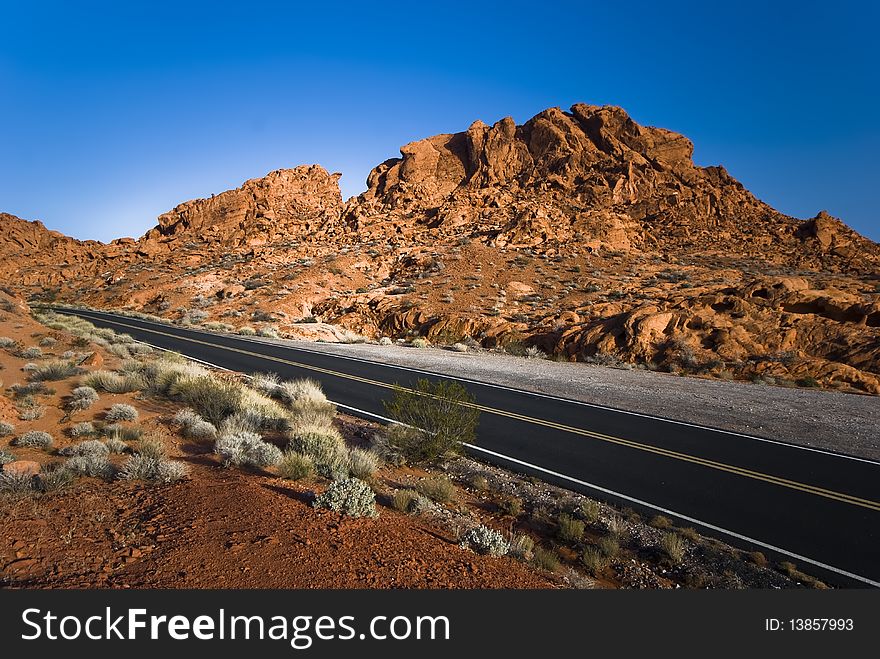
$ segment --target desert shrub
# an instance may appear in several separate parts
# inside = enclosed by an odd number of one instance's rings
[[[432,500],[439,503],[443,503],[451,501],[455,496],[455,486],[446,476],[439,476],[438,477],[428,478],[422,481],[417,484],[417,490],[422,494]]]
[[[109,393],[120,394],[135,391],[142,387],[142,380],[136,377],[126,376],[106,370],[96,370],[85,375],[81,380],[81,384],[92,388],[96,390],[101,390]]]
[[[655,515],[648,521],[649,525],[655,528],[660,529],[667,529],[671,527],[672,523],[667,517],[660,515]]]
[[[277,464],[282,459],[282,451],[274,445],[263,440],[258,434],[250,432],[224,434],[216,441],[214,451],[223,458],[224,463],[239,466],[267,467]]]
[[[31,399],[27,399],[16,404],[16,408],[19,413],[19,419],[23,421],[31,421],[39,419],[44,416],[46,409],[44,406],[40,405]]]
[[[608,563],[607,557],[600,551],[594,547],[587,547],[583,552],[581,556],[581,561],[589,573],[594,576],[606,567]]]
[[[581,540],[584,534],[585,528],[584,522],[575,518],[568,514],[562,512],[557,519],[557,534],[560,539],[565,542],[577,542]]]
[[[280,383],[278,375],[274,373],[254,373],[249,383],[251,387],[263,394],[272,397],[277,396],[279,391]]]
[[[620,546],[617,537],[609,535],[602,538],[598,541],[598,547],[604,556],[611,558],[615,557],[620,552]]]
[[[121,439],[114,437],[105,441],[104,443],[110,453],[115,454],[120,454],[128,452],[129,448],[127,444]]]
[[[10,388],[13,394],[16,399],[24,399],[31,398],[36,395],[52,395],[56,393],[54,389],[47,387],[44,382],[38,381],[25,384],[14,383]]]
[[[321,386],[316,380],[306,378],[278,383],[273,395],[276,395],[286,403],[291,404],[300,401],[307,401],[315,403],[324,403],[328,400],[322,390]]]
[[[137,426],[128,426],[117,423],[105,425],[101,430],[102,434],[109,438],[117,439],[121,441],[133,441],[138,440],[143,436],[144,430]]]
[[[192,408],[206,420],[217,426],[227,417],[239,410],[242,399],[242,387],[235,383],[222,381],[208,375],[198,377],[182,379],[173,384],[169,390],[171,397],[176,398]]]
[[[421,348],[419,349],[430,347],[430,344],[428,340],[422,337],[417,337],[411,341],[410,345],[415,348]]]
[[[89,453],[75,455],[67,460],[64,467],[72,473],[79,475],[109,479],[114,474],[114,468],[108,459],[106,447],[103,454]]]
[[[466,344],[458,342],[459,343],[454,343],[451,347],[452,350],[456,352],[466,352],[468,351],[468,347]]]
[[[413,513],[417,512],[424,506],[425,498],[415,490],[410,488],[404,488],[396,491],[392,498],[392,504],[393,508],[401,512],[408,513]]]
[[[348,478],[333,481],[326,490],[315,498],[314,506],[329,509],[351,517],[373,517],[377,516],[375,504],[375,495],[372,489],[363,481],[356,478]]]
[[[15,426],[13,424],[3,421],[5,422],[0,422],[0,437],[7,436],[13,434],[15,430]]]
[[[16,457],[11,453],[5,450],[0,449],[0,466],[4,465],[8,463],[16,460]]]
[[[244,387],[241,391],[241,397],[239,409],[236,414],[246,416],[255,427],[261,429],[268,429],[281,430],[287,428],[289,413],[276,401],[250,388]]]
[[[501,533],[484,525],[478,525],[467,530],[462,538],[461,545],[464,547],[469,548],[481,554],[496,556],[504,556],[510,551],[510,544]]]
[[[349,453],[349,470],[351,475],[362,480],[366,480],[372,477],[379,468],[379,457],[375,452],[359,448],[353,448]]]
[[[477,474],[471,478],[470,483],[473,488],[479,491],[485,491],[489,489],[489,484],[488,480],[485,476],[481,474]]]
[[[618,515],[614,514],[607,519],[605,523],[606,528],[609,534],[619,537],[624,536],[628,531],[624,519]]]
[[[257,336],[268,338],[279,338],[278,330],[274,326],[268,325],[259,328],[256,332]]]
[[[109,451],[108,447],[102,442],[98,440],[88,440],[62,448],[58,453],[63,456],[69,456],[67,457],[86,455],[108,456]]]
[[[34,359],[39,358],[43,356],[42,350],[38,346],[33,346],[25,349],[19,352],[18,356],[24,359]]]
[[[70,485],[75,479],[76,474],[66,468],[66,465],[53,463],[43,467],[37,478],[37,488],[42,492],[46,493],[60,490]]]
[[[757,566],[760,567],[766,567],[768,564],[768,560],[763,552],[759,551],[749,552],[748,556],[749,560]]]
[[[410,461],[416,463],[431,463],[442,459],[447,455],[460,452],[464,443],[474,442],[479,412],[470,406],[474,401],[463,386],[453,381],[440,381],[433,383],[426,379],[419,379],[414,390],[396,387],[393,399],[384,403],[386,414],[397,422],[413,429],[407,432],[400,432],[389,438],[389,443],[393,442],[393,448]]]
[[[589,523],[595,523],[599,518],[600,508],[599,503],[591,499],[583,500],[578,508],[578,511],[583,518],[585,520]]]
[[[52,347],[57,344],[57,340],[51,336],[47,336],[42,338],[39,342],[39,347]]]
[[[348,475],[348,456],[343,438],[335,428],[324,426],[306,426],[289,432],[289,448],[309,456],[314,460],[316,469],[320,475],[330,478],[338,478],[343,474]]]
[[[209,422],[205,420],[193,410],[187,408],[178,412],[173,419],[174,423],[180,426],[182,435],[188,439],[201,440],[212,440],[216,438],[217,430],[215,426]]]
[[[290,423],[294,426],[330,426],[336,414],[336,408],[334,404],[327,401],[317,401],[306,399],[300,399],[289,404],[290,414]]]
[[[165,443],[161,437],[157,435],[148,435],[138,440],[136,453],[143,457],[153,458],[158,460],[167,456],[167,449]]]
[[[172,483],[185,478],[189,472],[188,466],[181,462],[137,454],[128,459],[123,465],[120,471],[119,477],[126,480],[153,481],[165,484]]]
[[[70,437],[78,437],[87,436],[95,434],[95,426],[90,422],[83,422],[73,425],[69,430]]]
[[[665,533],[661,539],[660,546],[666,556],[673,564],[677,564],[681,562],[684,556],[686,549],[685,541],[678,534],[672,533]]]
[[[393,341],[390,337],[384,337],[384,336],[379,339],[378,344],[384,346],[392,345]]]
[[[276,466],[278,474],[283,478],[290,480],[299,480],[310,477],[314,472],[315,469],[314,462],[310,456],[294,451],[285,451],[282,455],[281,459]]]
[[[523,503],[520,498],[513,496],[504,496],[498,503],[499,507],[503,514],[513,517],[517,517],[522,513]]]
[[[34,476],[27,474],[8,472],[4,471],[0,473],[0,493],[7,495],[20,495],[32,493],[36,488],[37,482]]]
[[[255,330],[252,327],[244,326],[238,329],[238,334],[244,336],[252,336],[256,334]]]
[[[523,534],[518,534],[513,536],[510,542],[510,547],[509,554],[520,560],[527,561],[532,559],[534,552],[535,545],[534,541],[530,536]]]
[[[123,359],[127,359],[131,357],[131,354],[127,346],[123,344],[111,344],[106,347],[106,350],[112,354]]]
[[[130,405],[118,403],[111,406],[110,410],[105,414],[105,420],[109,422],[115,422],[124,421],[133,422],[138,420],[139,416],[137,409]]]
[[[52,436],[47,432],[31,430],[12,440],[11,445],[23,447],[42,448],[48,448],[52,446],[53,442]]]
[[[694,543],[700,542],[701,538],[700,534],[694,529],[689,527],[678,529],[678,533],[684,538]]]
[[[62,380],[79,374],[83,371],[77,365],[72,362],[58,360],[48,362],[39,366],[29,374],[32,381],[53,381]]]
[[[0,348],[8,348],[17,345],[17,342],[13,339],[9,337],[0,337]]]
[[[96,390],[90,386],[81,386],[72,390],[70,398],[66,407],[72,411],[81,411],[88,408],[100,399]]]

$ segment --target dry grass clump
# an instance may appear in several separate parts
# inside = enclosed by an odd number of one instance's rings
[[[679,564],[683,560],[687,547],[686,543],[682,537],[675,533],[665,533],[661,539],[660,546],[667,558],[674,564]]]
[[[280,449],[274,445],[265,441],[256,433],[246,431],[235,433],[223,433],[215,443],[214,452],[221,456],[225,464],[240,466],[267,467],[278,464],[283,457]]]
[[[192,409],[186,408],[178,412],[173,418],[173,422],[181,428],[181,434],[188,439],[201,440],[212,440],[216,438],[217,434],[217,428],[211,423],[205,420]]]
[[[30,373],[29,378],[33,381],[56,381],[65,379],[82,373],[82,369],[72,362],[59,360],[55,360],[40,365]]]
[[[44,449],[49,448],[53,445],[53,437],[48,432],[32,430],[17,437],[10,442],[12,446],[23,447],[40,448]]]
[[[315,464],[316,471],[321,475],[330,478],[336,478],[347,476],[350,468],[349,457],[344,441],[340,433],[330,425],[317,425],[300,427],[289,432],[289,449],[311,457]]]
[[[136,454],[128,459],[123,465],[118,477],[125,480],[150,481],[165,484],[176,482],[186,477],[189,473],[189,467],[184,463],[140,454]]]
[[[63,448],[58,451],[59,455],[71,457],[76,456],[88,455],[107,456],[109,452],[109,448],[102,442],[98,440],[87,440]]]
[[[579,542],[583,537],[585,529],[585,525],[583,521],[576,519],[567,513],[561,513],[557,519],[557,534],[560,540],[567,542]]]
[[[112,405],[110,409],[105,416],[105,420],[109,422],[119,422],[123,421],[128,422],[133,422],[138,420],[139,414],[136,408],[128,404],[120,403]]]
[[[419,492],[433,501],[440,503],[446,503],[454,499],[456,494],[456,489],[454,484],[445,476],[437,476],[420,481],[417,485],[417,489]]]
[[[96,370],[85,375],[81,380],[82,385],[109,393],[120,394],[136,391],[143,388],[144,384],[143,379],[137,376],[131,375],[122,375],[111,371],[103,370]]]
[[[310,456],[294,451],[285,451],[281,459],[276,466],[277,472],[283,478],[296,481],[310,477],[315,472],[314,462]]]
[[[351,475],[362,480],[368,480],[374,476],[380,465],[380,459],[378,454],[373,451],[360,448],[353,448],[349,453],[349,471]]]
[[[415,490],[410,488],[405,488],[396,491],[392,498],[392,507],[400,512],[409,513],[416,513],[425,508],[428,499]]]
[[[81,411],[87,409],[100,399],[96,390],[90,386],[80,386],[73,389],[67,404],[67,409],[71,411]]]
[[[109,479],[114,475],[115,469],[108,459],[106,446],[103,453],[84,453],[75,455],[65,462],[65,469],[77,475]]]
[[[219,380],[209,375],[181,378],[169,386],[168,393],[171,398],[179,400],[196,411],[201,417],[217,426],[226,418],[234,414],[240,409],[242,398],[242,387],[236,383]]]

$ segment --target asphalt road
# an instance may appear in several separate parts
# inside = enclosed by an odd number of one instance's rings
[[[637,415],[493,385],[469,382],[465,383],[481,411],[475,457],[549,480],[607,501],[665,514],[745,548],[759,549],[781,560],[789,560],[833,583],[845,586],[880,586],[880,463],[799,447],[653,417]],[[425,374],[421,372],[246,338],[217,334],[108,314],[76,310],[76,314],[98,325],[127,333],[139,340],[226,368],[247,373],[272,371],[285,378],[311,377],[320,381],[329,399],[367,415],[383,415],[382,401],[391,397],[393,384],[409,386]]]

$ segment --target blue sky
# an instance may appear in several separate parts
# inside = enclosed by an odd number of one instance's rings
[[[697,164],[722,164],[755,194],[783,212],[805,218],[824,208],[875,240],[880,240],[875,188],[880,178],[880,76],[875,33],[880,11],[874,2],[525,2],[241,3],[1,2],[4,27],[0,55],[0,209],[80,238],[139,236],[155,224],[156,216],[182,201],[225,190],[278,168],[313,162],[342,173],[343,196],[360,193],[370,168],[397,153],[401,144],[437,133],[463,130],[477,117],[489,123],[509,114],[521,123],[544,108],[581,102],[621,105],[639,122],[678,130],[693,139]]]

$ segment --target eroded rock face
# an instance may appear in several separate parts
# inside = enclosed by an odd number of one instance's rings
[[[264,177],[247,181],[239,188],[207,198],[184,202],[158,218],[158,226],[147,233],[138,243],[138,249],[146,255],[154,253],[162,246],[182,240],[194,240],[202,242],[217,242],[237,246],[255,246],[286,239],[315,238],[334,228],[341,213],[342,201],[338,183],[341,174],[330,174],[317,164],[275,171]]]

